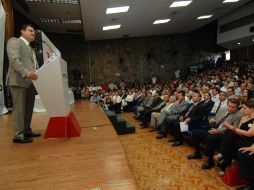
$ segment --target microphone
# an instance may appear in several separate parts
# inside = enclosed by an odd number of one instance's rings
[[[50,50],[53,56],[57,56],[56,52],[52,49],[50,45],[44,40],[42,40],[42,43],[46,44],[47,46]],[[48,59],[51,55],[48,54]]]

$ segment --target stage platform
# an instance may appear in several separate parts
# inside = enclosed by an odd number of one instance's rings
[[[12,131],[11,122],[12,114],[4,115],[0,115],[0,148],[1,152],[0,157],[0,189],[3,190],[93,190],[133,190],[137,189],[136,183],[128,164],[126,156],[121,145],[118,137],[112,125],[106,115],[96,105],[84,100],[80,100],[71,105],[71,109],[74,113],[80,123],[81,128],[81,137],[66,139],[53,139],[35,138],[33,143],[27,144],[12,144]],[[32,127],[35,132],[40,132],[44,135],[48,121],[48,117],[47,113],[34,113],[32,121]]]

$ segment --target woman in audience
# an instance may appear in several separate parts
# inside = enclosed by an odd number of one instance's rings
[[[110,97],[107,97],[105,101],[105,105],[107,106],[108,110],[113,111],[114,110],[114,106],[112,101]]]
[[[223,173],[227,167],[231,164],[232,158],[236,155],[238,150],[240,147],[249,146],[253,144],[254,142],[254,100],[249,100],[242,104],[242,111],[244,115],[241,119],[239,126],[239,128],[237,128],[225,122],[223,126],[228,129],[230,129],[225,131],[224,137],[221,142],[221,151],[223,159],[223,162],[221,166],[221,174],[224,174]]]
[[[239,190],[253,190],[254,188],[254,163],[254,144],[253,144],[249,147],[244,147],[239,149],[238,158],[239,158],[240,170],[240,175],[246,179],[249,183],[247,186],[239,188],[236,189]]]
[[[243,102],[247,101],[248,97],[248,91],[246,88],[244,91],[243,89],[242,95],[238,96],[240,101]]]

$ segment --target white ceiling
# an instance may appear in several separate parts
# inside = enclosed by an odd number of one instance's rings
[[[31,19],[46,32],[67,33],[83,33],[86,40],[97,40],[106,39],[121,38],[125,35],[129,35],[129,37],[146,36],[167,34],[186,33],[199,28],[217,19],[251,0],[241,0],[235,3],[222,3],[223,0],[194,0],[188,7],[169,8],[169,5],[175,0],[80,0],[80,5],[58,4],[47,3],[27,2],[24,0],[13,0],[13,7],[27,17]],[[40,17],[59,18],[82,19],[82,24],[40,23]],[[129,12],[125,13],[106,15],[106,8],[120,6],[124,6],[129,5],[130,7]],[[115,30],[103,31],[102,27],[106,25],[112,25],[114,24],[121,24],[121,29]],[[169,18],[173,20],[165,24],[153,25],[153,22],[158,19]],[[196,18],[202,15],[207,15],[209,14],[213,14],[213,18],[202,20],[197,20]],[[23,1],[29,6],[30,11],[26,12],[18,3]]]

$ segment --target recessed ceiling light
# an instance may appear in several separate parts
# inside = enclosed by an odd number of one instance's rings
[[[106,10],[106,14],[111,14],[118,13],[127,12],[129,10],[129,6],[123,6],[121,7],[107,8]]]
[[[154,24],[161,24],[169,22],[171,19],[159,19],[161,20],[157,20],[152,23]]]
[[[223,3],[229,3],[238,2],[240,0],[224,0]]]
[[[242,43],[238,42],[237,45],[240,45]]]
[[[200,16],[196,19],[207,19],[212,17],[214,15],[202,15],[204,16]]]
[[[74,20],[76,19],[61,18],[40,18],[40,21],[43,23],[54,23],[69,24],[80,24],[82,23],[81,20],[78,19]]]
[[[187,6],[193,1],[191,0],[188,0],[184,1],[176,1],[171,4],[170,7],[180,7]]]
[[[65,4],[79,4],[79,0],[26,0],[26,2],[30,2],[45,3],[50,3]]]
[[[254,39],[251,40],[254,42]]]
[[[121,26],[122,25],[112,25],[108,26],[104,26],[103,29],[104,31],[107,30],[119,29]]]
[[[81,20],[77,19],[68,19],[62,18],[61,21],[63,24],[81,24]]]

